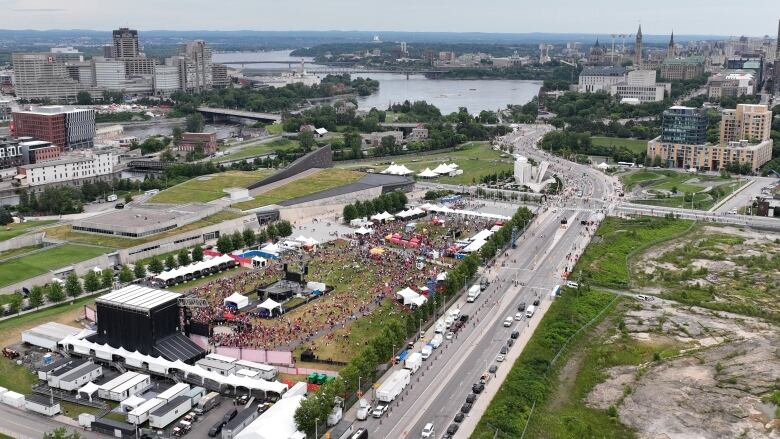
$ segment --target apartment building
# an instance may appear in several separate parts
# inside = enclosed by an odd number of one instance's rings
[[[13,120],[11,128],[12,135],[19,137],[27,136],[53,143],[63,150],[67,148],[88,148],[94,146],[95,126],[95,109],[83,109],[65,106],[38,106],[26,111],[16,111],[12,113]]]
[[[770,135],[773,113],[768,109],[766,105],[748,104],[739,104],[736,109],[723,110],[720,129],[720,144],[724,145],[730,142],[748,140],[756,143],[771,139]]]

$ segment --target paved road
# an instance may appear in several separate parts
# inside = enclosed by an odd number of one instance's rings
[[[748,186],[717,208],[712,210],[714,212],[723,213],[749,205],[753,200],[756,195],[761,195],[762,189],[769,186],[778,184],[778,179],[774,177],[747,177],[751,182]]]
[[[64,427],[70,430],[75,430],[80,432],[82,438],[89,439],[98,439],[107,437],[98,434],[83,430],[82,428],[70,427],[35,413],[17,409],[4,405],[0,411],[0,433],[8,435],[16,439],[40,439],[44,433],[49,432],[57,428]]]

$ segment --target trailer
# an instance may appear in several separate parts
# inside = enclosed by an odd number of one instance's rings
[[[408,356],[404,363],[404,368],[410,371],[411,374],[413,374],[421,367],[423,359],[423,355],[419,352],[415,352]]]
[[[141,424],[147,421],[151,412],[166,404],[166,400],[158,398],[153,398],[140,405],[130,412],[128,413],[127,418],[128,422],[132,424]]]
[[[215,392],[209,392],[205,397],[201,398],[195,411],[197,414],[202,414],[207,412],[221,403],[221,397],[219,393]]]
[[[392,402],[405,388],[409,384],[411,375],[410,371],[407,369],[402,369],[392,373],[388,379],[377,388],[376,393],[377,399],[382,402]]]
[[[165,428],[179,418],[185,415],[191,408],[191,399],[185,395],[176,397],[167,403],[151,412],[149,415],[149,425],[154,428]]]

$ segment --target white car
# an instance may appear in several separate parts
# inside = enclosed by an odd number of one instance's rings
[[[451,331],[450,331],[446,333],[445,337],[447,340],[451,340],[454,336],[454,333]]]
[[[646,301],[651,301],[655,299],[653,298],[655,297],[646,295],[640,294],[639,294],[635,296],[637,300]]]
[[[381,418],[387,409],[389,405],[382,403],[381,403],[376,406],[372,412],[372,417],[377,418]]]
[[[505,327],[509,327],[512,325],[513,321],[513,317],[509,316],[504,320],[503,325]]]
[[[568,281],[567,284],[568,287],[571,288],[578,288],[578,283],[572,281]]]
[[[524,314],[519,312],[515,314],[514,319],[514,320],[518,321],[522,320]]]
[[[431,423],[427,423],[423,428],[421,435],[421,438],[431,438],[435,437],[435,433],[433,424]]]
[[[499,362],[503,362],[505,359],[505,355],[501,354],[500,354],[496,357],[496,361]]]

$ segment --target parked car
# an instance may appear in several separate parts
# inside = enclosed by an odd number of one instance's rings
[[[435,433],[433,424],[431,423],[427,423],[423,428],[421,434],[421,438],[431,438],[435,437]]]
[[[451,436],[455,434],[458,430],[459,427],[458,424],[454,423],[452,424],[450,424],[447,430],[447,434],[451,435]]]
[[[447,340],[451,340],[454,336],[454,333],[451,331],[450,331],[446,333],[445,337]]]
[[[513,321],[513,317],[511,316],[507,317],[506,317],[503,323],[504,328],[505,327],[508,327],[512,325]]]
[[[514,339],[510,338],[508,339],[507,340],[507,347],[512,347],[514,343]]]
[[[534,306],[539,306],[540,302],[540,301],[538,298],[534,300],[533,303]]]
[[[477,395],[474,393],[472,393],[468,395],[465,402],[473,404],[476,399],[477,399]]]
[[[525,302],[522,302],[518,305],[517,310],[520,312],[524,312],[526,308],[527,307]]]
[[[500,354],[496,357],[496,361],[499,362],[503,362],[505,359],[505,355],[501,354]]]
[[[372,417],[377,418],[381,418],[386,411],[388,407],[388,405],[387,404],[379,403],[374,409],[372,413]]]
[[[500,354],[505,355],[508,353],[508,348],[505,344],[504,346],[502,346],[500,350]]]
[[[476,394],[480,394],[484,389],[485,385],[482,383],[474,383],[472,387],[472,392]]]
[[[510,336],[512,340],[513,339],[517,339],[518,338],[520,334],[519,331],[513,331]]]
[[[523,313],[521,312],[519,312],[515,314],[514,318],[517,322],[518,321],[522,320],[523,316]]]
[[[493,374],[497,372],[498,366],[496,365],[491,365],[488,370],[489,373],[493,373]]]
[[[455,416],[453,420],[453,421],[457,423],[461,423],[464,419],[465,418],[465,414],[458,412]]]
[[[472,404],[470,403],[464,403],[461,408],[460,411],[463,413],[469,413],[472,407]]]

